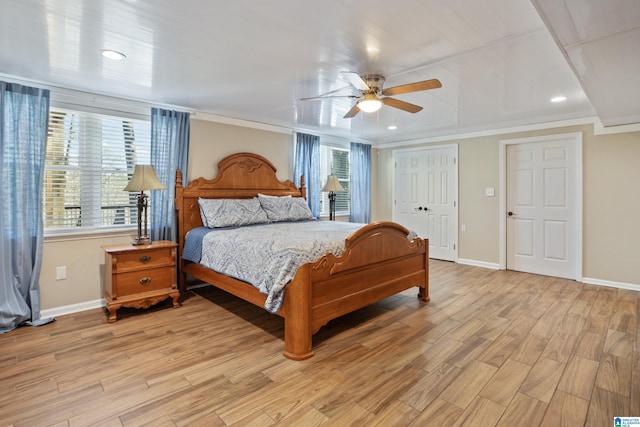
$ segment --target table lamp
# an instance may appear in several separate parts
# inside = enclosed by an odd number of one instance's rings
[[[329,197],[329,219],[334,221],[335,217],[335,202],[336,192],[341,192],[345,190],[340,183],[335,175],[330,175],[327,177],[327,181],[321,192],[329,192],[328,199]]]
[[[158,178],[152,165],[140,165],[136,164],[133,175],[129,183],[124,189],[124,191],[141,191],[137,196],[137,207],[138,211],[137,222],[137,236],[132,242],[133,245],[144,245],[150,243],[147,230],[147,217],[148,197],[143,190],[160,190],[166,188]],[[144,216],[144,231],[142,224]]]

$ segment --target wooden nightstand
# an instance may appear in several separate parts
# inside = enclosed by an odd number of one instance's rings
[[[108,323],[117,321],[116,312],[120,307],[147,308],[169,297],[173,298],[173,307],[180,307],[178,300],[180,295],[176,283],[176,250],[177,244],[170,241],[157,241],[147,245],[140,245],[136,246],[128,244],[103,246],[105,253],[105,271],[104,275],[105,289],[104,295],[109,313]]]

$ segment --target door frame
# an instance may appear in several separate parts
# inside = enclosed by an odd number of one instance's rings
[[[454,234],[453,238],[454,246],[454,257],[453,262],[458,263],[459,245],[458,239],[459,233],[458,229],[459,227],[459,148],[458,144],[441,144],[439,145],[432,145],[417,147],[398,149],[393,150],[392,196],[393,203],[392,210],[392,221],[396,222],[396,167],[397,161],[396,159],[397,153],[406,152],[430,150],[441,149],[453,149],[455,158],[454,169],[453,182],[451,186],[453,195],[451,194],[455,204],[455,207],[453,215],[454,227]]]
[[[576,184],[577,190],[575,196],[576,207],[573,218],[574,224],[576,259],[575,270],[573,280],[582,281],[583,269],[583,145],[582,132],[572,132],[542,136],[528,137],[503,140],[499,140],[499,192],[500,196],[499,219],[499,268],[506,271],[507,265],[507,235],[506,231],[507,225],[507,196],[506,192],[507,178],[507,163],[506,165],[507,146],[517,144],[544,142],[559,139],[572,139],[576,146]]]

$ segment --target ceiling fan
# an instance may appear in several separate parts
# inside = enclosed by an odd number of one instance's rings
[[[359,73],[343,71],[340,75],[361,93],[358,95],[336,95],[341,91],[349,87],[337,89],[314,97],[302,98],[301,101],[334,98],[349,98],[358,99],[357,103],[345,114],[344,118],[351,118],[357,115],[359,111],[370,112],[374,112],[381,108],[382,104],[396,108],[412,113],[416,113],[422,110],[422,107],[417,105],[389,97],[390,96],[433,89],[443,87],[439,80],[433,79],[401,85],[383,89],[383,84],[385,80],[384,76],[377,74],[373,74],[360,76]]]

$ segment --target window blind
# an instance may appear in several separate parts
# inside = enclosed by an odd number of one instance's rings
[[[321,145],[320,149],[321,153],[320,167],[321,173],[321,189],[326,183],[328,175],[334,174],[338,179],[345,191],[336,193],[336,214],[341,215],[349,215],[350,209],[350,180],[349,157],[349,150],[325,145]],[[325,215],[329,215],[329,204],[328,193],[322,191],[321,196],[321,214]]]
[[[93,113],[52,108],[50,112],[46,155],[43,202],[44,206],[43,215],[45,230],[75,231],[132,225],[137,223],[137,211],[135,203],[135,194],[123,191],[133,173],[135,164],[150,164],[150,123],[145,121]]]

